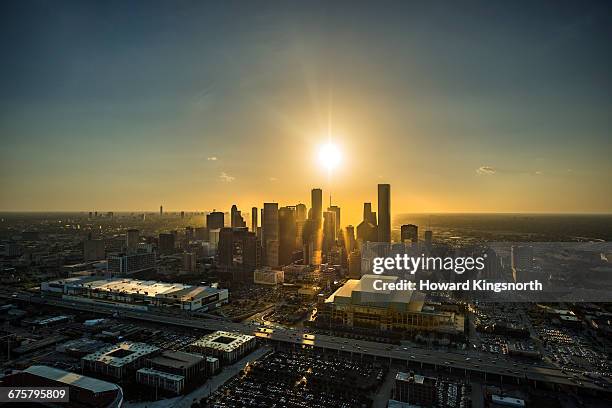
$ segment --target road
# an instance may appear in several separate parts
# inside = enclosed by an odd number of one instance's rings
[[[220,330],[233,331],[253,335],[263,340],[282,343],[294,348],[321,348],[360,358],[368,357],[393,362],[404,362],[434,368],[438,370],[460,371],[467,377],[474,375],[486,378],[490,375],[498,375],[507,380],[518,381],[543,382],[609,392],[612,388],[603,388],[591,379],[581,374],[567,373],[558,368],[537,366],[500,359],[496,355],[480,354],[470,354],[431,350],[407,346],[397,346],[365,340],[358,340],[319,334],[309,334],[299,329],[262,326],[258,324],[249,324],[139,311],[130,311],[116,308],[111,305],[103,306],[82,302],[65,301],[58,298],[43,297],[19,292],[17,296],[9,295],[25,301],[104,314],[119,313],[119,317],[172,325],[195,328],[213,331]]]

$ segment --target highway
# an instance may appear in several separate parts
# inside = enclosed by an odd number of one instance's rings
[[[348,354],[362,358],[367,356],[378,359],[407,363],[457,372],[461,370],[465,376],[474,375],[486,378],[492,375],[497,375],[508,381],[529,381],[535,385],[540,382],[606,392],[610,392],[612,388],[599,386],[592,379],[581,374],[568,372],[557,368],[532,365],[499,358],[495,355],[480,353],[459,353],[431,350],[414,347],[392,345],[371,341],[350,339],[322,334],[312,334],[299,330],[278,327],[272,328],[257,324],[249,324],[139,311],[130,311],[110,306],[102,306],[81,302],[70,302],[59,299],[22,293],[8,295],[0,293],[0,297],[12,297],[24,301],[103,314],[113,314],[118,313],[119,317],[172,325],[195,328],[213,331],[219,330],[232,331],[253,335],[260,339],[284,344],[289,347],[319,348],[335,351],[339,354]]]

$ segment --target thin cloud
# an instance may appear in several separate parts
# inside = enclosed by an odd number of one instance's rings
[[[269,180],[270,182],[274,182],[278,181],[278,178],[274,177],[270,177]]]
[[[496,174],[496,170],[492,167],[488,166],[480,166],[476,171],[478,174],[483,175],[492,175]]]
[[[216,161],[219,159],[215,156],[209,156],[211,157],[207,157],[207,161]]]
[[[229,183],[233,182],[236,178],[235,177],[230,175],[225,172],[222,172],[219,177],[221,181]]]

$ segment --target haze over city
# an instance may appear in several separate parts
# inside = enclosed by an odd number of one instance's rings
[[[375,200],[377,182],[393,184],[392,213],[480,212],[609,213],[612,209],[610,116],[612,60],[609,47],[612,23],[606,3],[531,5],[526,16],[523,5],[482,3],[478,5],[381,3],[375,7],[343,3],[218,4],[165,2],[80,4],[57,2],[3,4],[1,40],[6,57],[0,69],[0,136],[3,147],[0,153],[0,211],[155,211],[161,203],[167,211],[227,210],[233,203],[244,209],[270,200],[284,204],[308,203],[310,188],[319,187],[343,208],[345,222],[356,224],[361,218],[362,202]],[[317,159],[318,149],[331,139],[344,159],[330,174]]]

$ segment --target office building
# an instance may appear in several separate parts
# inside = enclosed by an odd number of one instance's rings
[[[161,372],[181,376],[184,380],[184,384],[193,384],[199,381],[202,377],[206,375],[206,358],[201,355],[180,351],[166,350],[159,354],[148,358],[145,363],[145,367]]]
[[[160,205],[159,212],[160,217],[163,216],[163,207],[164,206]]]
[[[147,386],[155,389],[169,392],[175,395],[181,394],[185,388],[185,378],[182,376],[161,371],[149,368],[141,368],[136,371],[136,382],[141,385]]]
[[[170,255],[175,253],[175,235],[172,233],[160,233],[159,236],[158,249],[159,247],[159,253],[163,255]]]
[[[278,203],[264,203],[262,223],[262,246],[264,250],[264,254],[265,264],[272,267],[276,267],[279,266],[279,218]]]
[[[105,244],[104,240],[94,240],[88,239],[83,242],[83,257],[85,261],[91,261],[102,260],[106,258]]]
[[[344,240],[347,253],[351,253],[356,247],[356,243],[355,232],[353,225],[349,225],[346,227]]]
[[[376,213],[372,212],[371,207],[371,203],[364,203],[363,216],[363,220],[357,227],[357,240],[362,244],[366,242],[376,242],[378,239],[378,230],[376,218]]]
[[[406,224],[401,226],[400,233],[400,242],[404,243],[404,242],[408,241],[413,243],[417,243],[418,241],[418,226],[411,224]]]
[[[246,223],[243,218],[241,214],[241,211],[238,210],[236,205],[231,206],[230,217],[230,226],[233,228],[239,228],[246,227]]]
[[[284,281],[284,272],[281,270],[274,270],[268,267],[260,268],[254,271],[254,284],[273,285],[282,284]]]
[[[140,231],[137,229],[128,229],[126,235],[126,244],[127,252],[130,253],[134,252],[137,250],[138,244],[140,241]]]
[[[192,273],[196,271],[197,261],[197,257],[195,253],[190,252],[186,252],[182,254],[183,259],[183,271],[190,273]]]
[[[206,215],[207,227],[210,230],[216,229],[220,229],[224,227],[224,213],[222,212],[214,211]]]
[[[330,251],[336,240],[336,222],[335,218],[336,214],[331,211],[327,211],[323,213],[323,251],[326,255]]]
[[[287,206],[279,209],[278,215],[279,219],[279,248],[278,259],[279,257],[278,265],[287,265],[293,262],[293,257],[296,250],[296,239],[297,235],[296,228],[296,211],[295,207]]]
[[[340,220],[340,207],[335,205],[331,205],[328,209],[328,211],[333,212],[335,215],[336,235],[338,235],[340,231],[341,227]]]
[[[208,228],[204,227],[196,227],[194,233],[195,238],[196,240],[209,241],[210,237],[209,236]]]
[[[246,228],[222,228],[219,233],[218,250],[218,261],[220,272],[227,281],[248,283],[252,282],[253,271],[261,265],[261,253],[260,244],[256,236],[253,232],[249,232]]]
[[[154,252],[138,252],[136,253],[120,253],[109,255],[107,261],[107,270],[114,276],[123,276],[143,271],[155,269],[156,265],[156,257]]]
[[[191,351],[215,357],[220,359],[223,364],[232,364],[253,350],[256,346],[256,339],[254,336],[237,333],[221,331],[217,331],[203,337],[191,344],[188,348]]]
[[[97,374],[120,381],[127,379],[128,374],[144,366],[146,358],[159,352],[159,348],[155,346],[143,343],[125,341],[114,345],[110,345],[99,350],[91,354],[84,356],[81,360],[81,368],[83,372]]]
[[[390,197],[390,184],[378,184],[378,242],[391,242],[391,220]]]
[[[295,206],[296,214],[296,221],[305,221],[307,218],[307,209],[305,204],[300,203]]]
[[[322,201],[323,203],[322,196],[322,189],[316,188],[311,190],[311,218],[315,223],[316,227],[320,227],[322,222],[322,207],[323,209]]]
[[[258,228],[258,208],[256,207],[252,207],[251,214],[251,232],[257,234]]]

